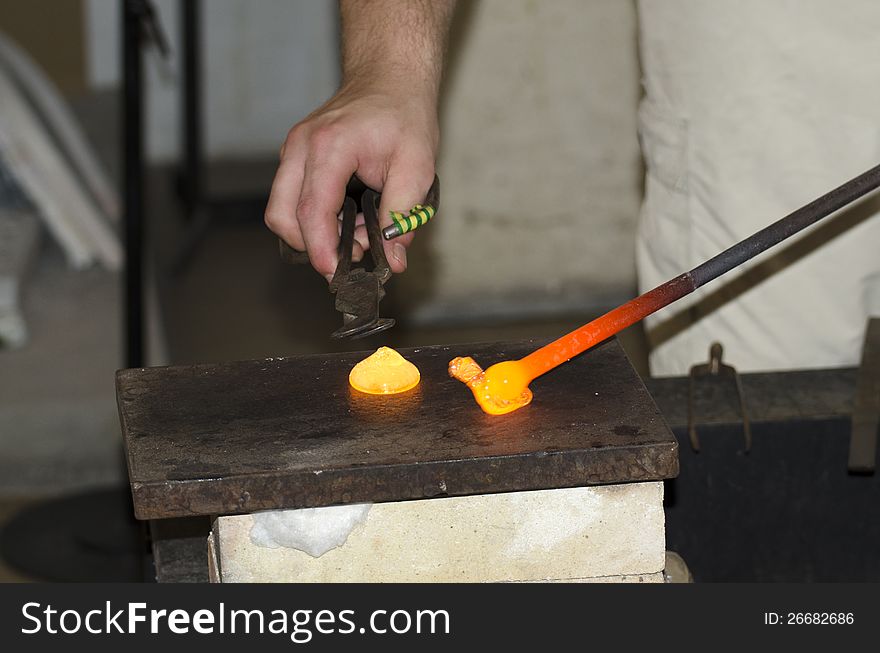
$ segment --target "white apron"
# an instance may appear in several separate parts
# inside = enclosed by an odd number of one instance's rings
[[[637,259],[641,292],[645,291],[690,268],[880,162],[880,0],[640,0],[640,47],[646,96],[640,109],[640,133],[646,164],[646,190],[637,236]],[[651,368],[653,375],[686,374],[692,364],[706,360],[710,344],[717,340],[725,346],[725,360],[744,371],[857,365],[866,319],[880,314],[880,200],[874,198],[826,220],[650,318],[647,324],[652,345]]]

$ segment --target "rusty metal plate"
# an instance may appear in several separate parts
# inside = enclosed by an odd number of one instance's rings
[[[666,479],[678,473],[677,443],[652,399],[615,339],[572,360],[531,384],[536,397],[529,407],[502,417],[487,416],[477,407],[468,388],[447,376],[446,366],[453,356],[469,354],[484,366],[527,354],[543,343],[532,341],[400,349],[401,353],[419,367],[423,379],[418,387],[402,395],[386,397],[361,394],[348,387],[348,372],[366,353],[344,353],[189,366],[121,370],[117,375],[117,394],[136,515],[141,520],[363,502],[374,502]]]

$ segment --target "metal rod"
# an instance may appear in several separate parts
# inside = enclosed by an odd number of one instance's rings
[[[691,270],[664,283],[534,352],[523,359],[531,379],[539,376],[664,307],[689,294],[699,287],[733,269],[780,242],[810,226],[870,192],[880,187],[880,164],[745,239]]]
[[[141,49],[142,32],[141,15],[135,0],[122,0],[123,102],[123,173],[125,264],[124,276],[125,304],[124,320],[126,349],[125,354],[127,368],[142,367],[144,359],[143,314],[143,146],[142,117],[142,75],[143,71]]]
[[[183,94],[183,148],[182,193],[188,217],[192,217],[193,213],[203,200],[203,187],[201,113],[201,49],[200,4],[199,0],[182,0],[181,7],[183,66],[182,84]]]
[[[782,241],[810,226],[880,186],[880,164],[808,204],[800,208],[724,251],[693,269],[689,273],[694,281],[694,288],[698,288]]]

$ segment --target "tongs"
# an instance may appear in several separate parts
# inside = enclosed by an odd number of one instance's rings
[[[379,303],[385,295],[384,286],[392,273],[385,254],[383,239],[390,240],[426,224],[435,214],[439,207],[439,181],[436,174],[433,183],[427,194],[424,205],[418,204],[407,213],[391,212],[392,224],[383,231],[380,227],[378,213],[380,194],[365,185],[354,175],[347,186],[342,213],[343,217],[339,249],[339,262],[329,286],[330,292],[336,295],[335,308],[343,314],[343,326],[332,333],[331,338],[363,338],[390,328],[395,324],[395,319],[379,317]],[[358,195],[369,241],[369,250],[373,263],[371,271],[361,266],[352,268],[355,225],[358,209],[355,199]],[[279,238],[281,258],[288,262],[298,263],[308,262],[308,254],[293,249]]]
[[[362,184],[357,178],[353,177],[346,190],[346,196],[343,204],[341,233],[339,249],[339,261],[329,287],[330,292],[336,295],[335,309],[343,314],[343,326],[332,333],[331,338],[363,338],[390,328],[395,324],[395,319],[379,317],[379,303],[385,295],[384,285],[392,275],[385,253],[378,216],[378,210],[380,194]],[[361,266],[352,267],[352,257],[356,217],[358,213],[358,206],[355,199],[359,190],[366,188],[360,195],[360,204],[370,245],[369,252],[373,262],[371,271]],[[283,241],[279,240],[282,259],[292,263],[308,262],[307,254],[293,249]]]
[[[352,255],[357,207],[353,198],[347,195],[344,202],[338,265],[329,286],[330,292],[336,294],[335,309],[343,314],[343,326],[332,333],[330,337],[358,339],[389,329],[396,323],[393,318],[379,318],[379,302],[385,297],[384,284],[392,275],[385,253],[378,217],[379,194],[368,187],[361,196],[361,206],[370,246],[369,250],[373,263],[373,269],[369,272],[363,267],[352,267]]]

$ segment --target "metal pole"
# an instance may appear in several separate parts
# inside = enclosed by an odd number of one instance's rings
[[[876,166],[752,235],[691,270],[668,281],[597,318],[589,323],[537,350],[523,359],[528,368],[530,380],[536,378],[593,346],[692,292],[701,286],[733,269],[757,255],[880,187],[880,166]]]
[[[192,217],[193,213],[202,200],[202,145],[201,122],[201,57],[200,0],[182,0],[181,7],[183,66],[182,86],[183,90],[183,150],[182,193],[188,217]]]
[[[880,186],[880,164],[804,206],[798,209],[698,266],[689,272],[696,288],[739,266],[753,257],[833,213]]]
[[[122,0],[123,104],[123,172],[125,265],[124,275],[125,331],[126,344],[125,357],[127,367],[141,367],[144,361],[143,308],[143,185],[144,179],[142,113],[142,55],[141,51],[142,31],[140,4],[137,0]]]

